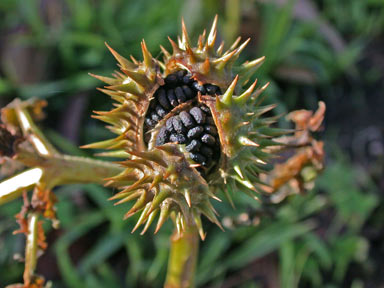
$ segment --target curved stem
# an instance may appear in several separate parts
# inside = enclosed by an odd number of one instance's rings
[[[195,270],[198,256],[199,238],[197,228],[193,225],[186,227],[185,231],[180,235],[175,231],[171,238],[171,245],[166,282],[164,286],[166,288],[186,288],[195,287],[194,278],[195,280]]]

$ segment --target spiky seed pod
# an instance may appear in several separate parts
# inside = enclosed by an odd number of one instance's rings
[[[256,192],[264,190],[258,176],[270,155],[262,151],[267,146],[275,144],[270,138],[285,132],[268,126],[276,120],[272,118],[261,118],[262,114],[274,108],[274,106],[260,107],[257,98],[267,85],[255,90],[256,82],[242,93],[237,94],[235,90],[240,90],[238,83],[247,82],[247,77],[264,61],[263,57],[241,65],[239,74],[234,76],[232,70],[233,64],[250,39],[240,45],[240,38],[224,53],[222,44],[215,50],[217,30],[217,18],[216,16],[206,40],[206,32],[199,36],[196,48],[191,43],[184,22],[182,22],[182,37],[178,39],[178,44],[169,39],[173,49],[172,54],[161,46],[164,56],[163,62],[153,58],[147,49],[144,40],[141,44],[143,57],[142,62],[132,58],[131,62],[106,45],[119,63],[121,72],[115,72],[114,78],[92,75],[108,84],[102,91],[116,101],[114,110],[106,112],[97,112],[95,117],[109,124],[108,128],[118,135],[116,138],[88,145],[87,148],[104,148],[110,150],[101,155],[127,158],[120,163],[126,168],[124,172],[109,179],[107,184],[121,187],[121,191],[111,198],[119,204],[133,200],[137,200],[125,216],[127,218],[141,211],[141,215],[134,230],[144,224],[144,233],[159,214],[156,231],[160,228],[169,215],[172,216],[179,231],[183,231],[185,225],[197,225],[202,239],[204,236],[200,216],[204,215],[210,220],[220,226],[216,213],[210,202],[210,197],[219,200],[216,195],[217,190],[227,191],[226,185],[233,187],[242,186],[241,190],[256,198]]]

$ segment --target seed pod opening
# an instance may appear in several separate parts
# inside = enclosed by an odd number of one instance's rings
[[[121,71],[114,74],[114,78],[94,76],[108,84],[102,91],[112,97],[117,103],[112,111],[98,112],[95,117],[108,123],[110,130],[117,134],[116,138],[88,145],[86,147],[123,151],[131,156],[120,163],[127,169],[122,173],[109,179],[108,184],[120,187],[121,191],[111,198],[122,203],[137,199],[125,217],[129,217],[141,211],[141,215],[135,229],[143,223],[145,232],[157,214],[159,216],[156,232],[168,216],[173,214],[176,222],[197,225],[202,232],[200,218],[201,214],[220,226],[209,198],[218,199],[216,194],[220,191],[227,192],[228,185],[257,198],[257,192],[262,192],[263,185],[258,176],[269,155],[262,150],[269,145],[276,144],[271,140],[265,141],[280,132],[268,126],[274,121],[260,117],[269,110],[259,106],[258,96],[268,85],[256,89],[256,82],[241,94],[235,93],[245,81],[263,61],[264,57],[241,65],[237,76],[234,76],[232,65],[250,40],[241,43],[237,41],[224,53],[222,47],[215,51],[217,16],[207,37],[205,33],[199,36],[196,46],[193,47],[183,22],[182,36],[177,44],[170,39],[173,51],[171,54],[161,46],[164,56],[163,61],[153,58],[142,41],[143,61],[129,61],[107,46],[119,63]]]

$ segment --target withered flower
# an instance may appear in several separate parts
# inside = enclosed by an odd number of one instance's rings
[[[312,134],[320,130],[323,121],[326,108],[324,102],[319,102],[319,108],[315,113],[307,110],[299,110],[289,113],[285,118],[295,123],[295,133],[291,136],[285,136],[275,140],[283,145],[275,149],[274,153],[280,155],[272,170],[267,174],[262,174],[262,178],[269,186],[269,193],[274,193],[272,198],[274,202],[279,202],[284,199],[287,195],[301,193],[308,189],[312,188],[316,177],[324,169],[324,158],[325,154],[323,149],[324,143],[315,139]]]

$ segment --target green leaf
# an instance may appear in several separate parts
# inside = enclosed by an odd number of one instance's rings
[[[111,255],[123,247],[125,239],[130,236],[125,233],[116,234],[107,233],[94,245],[82,259],[78,266],[78,270],[81,274],[85,274],[95,267],[106,261]]]
[[[73,264],[68,251],[69,246],[77,239],[88,232],[89,230],[98,225],[105,220],[104,219],[102,213],[98,212],[92,212],[94,213],[89,213],[84,217],[77,219],[77,225],[71,230],[64,235],[56,242],[55,247],[55,251],[57,258],[60,271],[62,275],[64,281],[68,287],[72,287],[77,288],[84,287],[84,283],[82,279]]]

